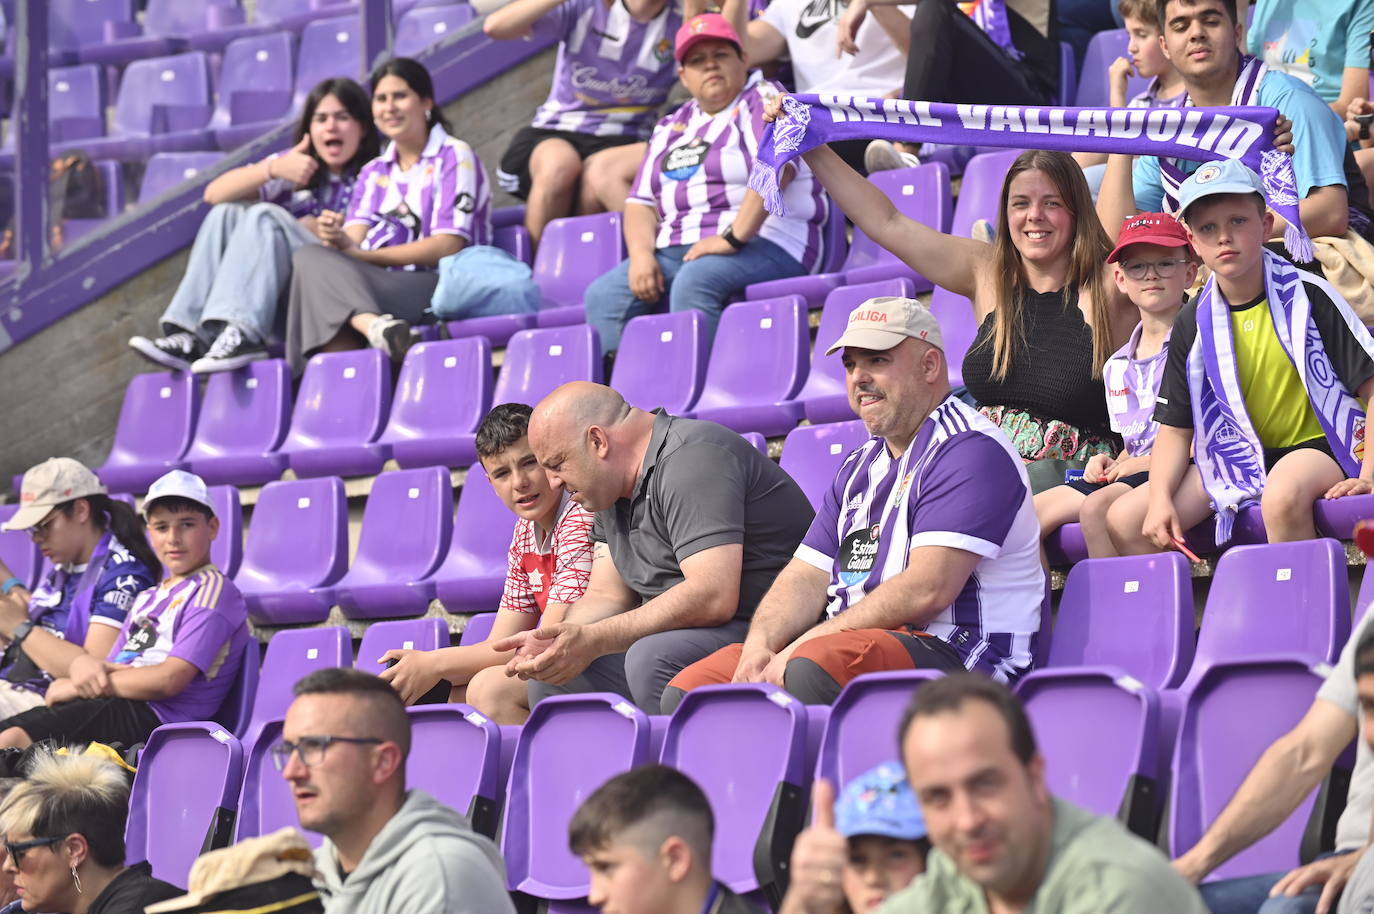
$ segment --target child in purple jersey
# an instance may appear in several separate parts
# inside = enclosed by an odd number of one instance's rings
[[[247,638],[246,607],[236,587],[210,562],[210,546],[219,529],[204,481],[192,474],[177,469],[156,480],[149,489],[144,507],[151,543],[168,574],[161,584],[139,594],[105,662],[84,655],[71,663],[66,676],[55,680],[47,690],[46,704],[0,721],[0,747],[24,748],[43,739],[78,745],[94,741],[131,746],[145,741],[160,724],[213,718],[239,673]]]
[[[470,246],[489,245],[492,239],[489,186],[482,164],[471,146],[455,137],[435,99],[432,79],[424,66],[408,58],[392,58],[371,73],[373,116],[381,133],[391,141],[379,157],[363,167],[347,213],[325,213],[319,218],[325,245],[303,247],[295,251],[287,317],[286,357],[298,376],[313,353],[373,346],[400,362],[413,339],[411,323],[423,320],[438,282],[438,261]]]
[[[1114,265],[1115,285],[1139,308],[1141,320],[1128,342],[1109,359],[1103,370],[1112,429],[1122,435],[1126,447],[1115,458],[1099,454],[1090,459],[1081,479],[1039,493],[1034,500],[1043,538],[1067,523],[1080,521],[1090,557],[1115,556],[1121,554],[1108,529],[1108,511],[1119,498],[1148,480],[1151,448],[1159,426],[1152,418],[1167,356],[1172,324],[1198,271],[1185,230],[1167,214],[1149,213],[1129,218],[1120,233],[1120,242],[1106,260]]]
[[[526,38],[536,24],[542,32],[552,31],[561,39],[550,95],[537,111],[532,124],[519,130],[501,160],[497,178],[503,190],[527,201],[525,223],[536,246],[548,221],[562,217],[622,210],[647,137],[676,80],[671,41],[683,18],[678,0],[518,0],[486,17],[484,32],[499,41]]]
[[[379,141],[365,90],[350,78],[331,78],[316,85],[307,98],[292,148],[224,173],[207,184],[203,199],[213,206],[197,234],[184,277],[160,321],[161,337],[133,336],[128,345],[154,363],[175,370],[203,373],[233,370],[268,356],[267,341],[274,331],[278,303],[290,282],[292,253],[301,246],[318,244],[323,240],[318,219],[324,212],[346,212],[361,167],[378,155]]]

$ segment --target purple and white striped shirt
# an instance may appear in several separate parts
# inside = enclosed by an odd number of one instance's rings
[[[341,213],[347,213],[358,174],[337,175],[330,172],[320,186],[314,189],[299,186],[284,178],[273,178],[264,183],[259,190],[260,201],[278,204],[297,219],[307,216],[318,216],[325,210]],[[274,153],[269,159],[277,159],[283,153]]]
[[[380,156],[362,167],[345,225],[368,225],[368,232],[360,246],[366,251],[422,240],[436,234],[451,234],[464,238],[469,245],[488,245],[492,243],[491,200],[487,176],[474,150],[466,143],[447,134],[440,125],[434,125],[419,159],[407,171],[399,168],[395,143],[388,144]],[[411,264],[398,269],[415,270],[431,269]]]
[[[656,247],[690,244],[719,233],[732,224],[744,200],[747,182],[764,128],[763,114],[766,103],[782,90],[755,70],[750,75],[744,89],[731,105],[714,115],[706,114],[693,99],[658,123],[626,203],[654,207],[660,218]],[[798,171],[783,193],[787,216],[768,215],[759,233],[799,261],[806,272],[815,271],[822,259],[823,228],[829,213],[830,200],[808,167],[797,159]]]
[[[795,556],[831,576],[826,614],[833,617],[858,603],[883,582],[907,570],[911,550],[923,546],[945,546],[973,553],[981,558],[953,603],[923,628],[954,646],[967,667],[1010,683],[1031,667],[1045,591],[1038,525],[1023,463],[1011,442],[988,419],[952,396],[934,409],[902,456],[894,459],[883,438],[874,437],[847,456]]]
[[[647,137],[656,116],[677,79],[673,51],[674,37],[683,20],[679,0],[670,0],[658,16],[646,23],[632,18],[622,0],[565,0],[544,17],[553,24],[561,38],[550,94],[535,114],[533,127],[599,135]]]
[[[1150,453],[1159,427],[1153,416],[1168,354],[1168,339],[1156,355],[1143,359],[1135,359],[1143,326],[1138,324],[1126,344],[1109,358],[1102,371],[1107,393],[1107,405],[1112,430],[1121,434],[1128,456],[1142,456]]]

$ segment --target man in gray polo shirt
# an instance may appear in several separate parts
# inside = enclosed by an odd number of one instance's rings
[[[630,407],[613,389],[585,381],[560,386],[537,406],[529,422],[529,443],[553,482],[596,516],[593,537],[597,549],[587,593],[569,608],[564,622],[517,635],[492,646],[498,650],[517,649],[506,671],[531,680],[530,705],[549,694],[609,690],[631,698],[648,713],[659,713],[661,692],[676,672],[725,645],[742,640],[755,607],[795,550],[815,513],[804,494],[788,474],[738,435],[718,425]]]

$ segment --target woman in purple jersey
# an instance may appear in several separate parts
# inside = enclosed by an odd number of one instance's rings
[[[491,244],[490,190],[482,164],[470,145],[452,136],[450,126],[435,101],[432,80],[422,64],[407,58],[392,58],[371,74],[373,118],[389,142],[381,154],[362,169],[346,215],[328,212],[319,219],[324,246],[306,246],[295,251],[287,319],[287,357],[295,374],[301,373],[310,354],[372,345],[400,361],[412,340],[411,323],[423,319],[438,280],[438,261],[469,246]]]
[[[291,149],[221,174],[206,186],[203,199],[213,207],[197,234],[184,277],[160,322],[161,338],[132,337],[130,346],[153,362],[172,369],[202,373],[231,370],[268,356],[266,341],[273,331],[278,304],[289,283],[292,253],[297,247],[322,241],[318,220],[322,213],[345,211],[361,167],[377,155],[380,144],[365,90],[350,78],[332,78],[317,84],[307,98]]]

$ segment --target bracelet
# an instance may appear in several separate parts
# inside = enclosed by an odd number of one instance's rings
[[[276,179],[271,170],[272,157],[267,157],[263,162],[267,176],[270,181]]]
[[[23,586],[23,581],[14,575],[0,583],[0,595],[7,596],[17,587]]]

